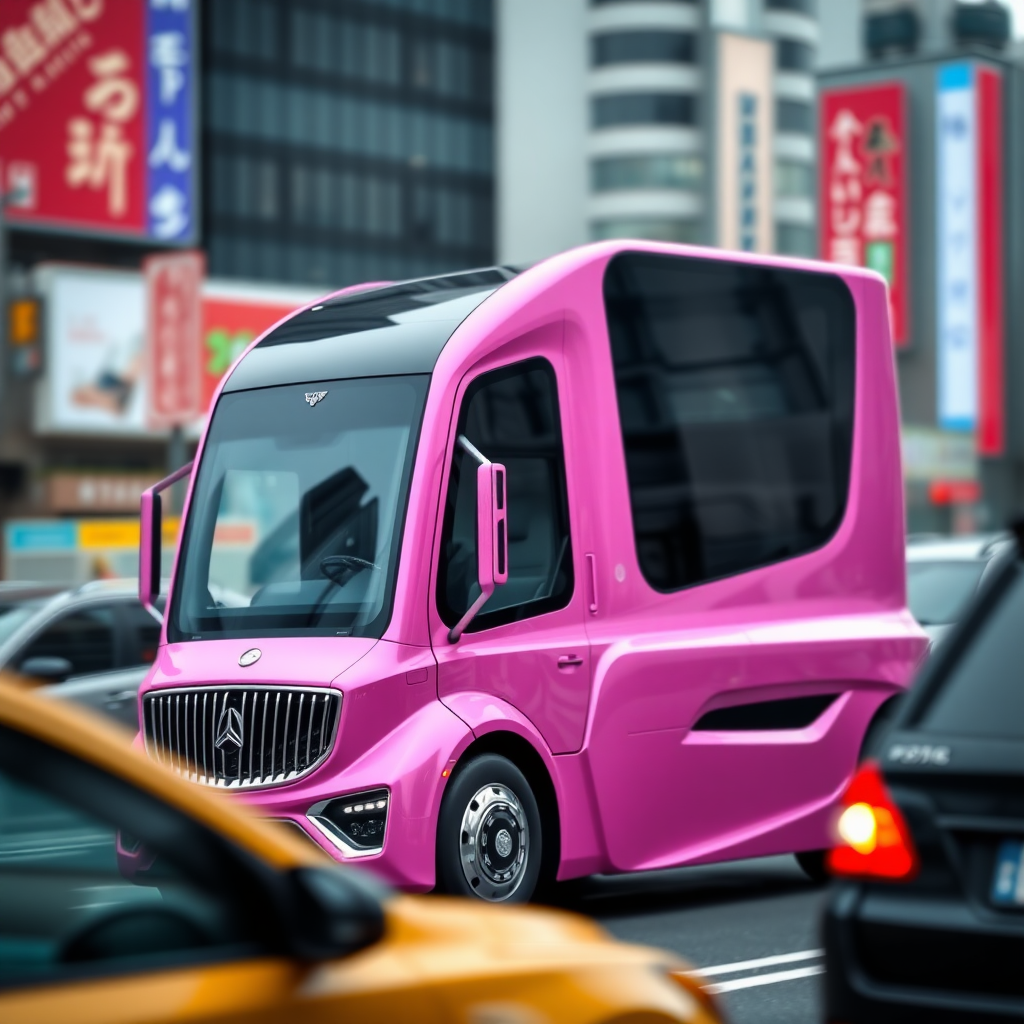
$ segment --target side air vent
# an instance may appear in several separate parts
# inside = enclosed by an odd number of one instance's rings
[[[837,693],[743,704],[709,711],[700,718],[692,728],[695,731],[751,731],[800,729],[811,725],[837,698]]]

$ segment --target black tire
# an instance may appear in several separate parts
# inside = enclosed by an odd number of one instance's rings
[[[795,857],[799,865],[810,880],[816,883],[823,883],[829,881],[830,876],[826,868],[826,857],[827,851],[822,850],[796,852]]]
[[[497,754],[483,754],[471,759],[453,773],[443,796],[438,823],[436,850],[437,890],[449,894],[475,897],[490,902],[527,903],[536,890],[541,871],[543,844],[541,816],[536,798],[526,778],[514,763]]]

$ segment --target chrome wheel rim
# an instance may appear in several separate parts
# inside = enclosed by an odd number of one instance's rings
[[[472,891],[481,899],[496,902],[508,899],[518,888],[524,876],[529,856],[529,832],[524,809],[512,790],[500,784],[489,784],[478,790],[468,804],[462,818],[460,838],[460,857],[463,873]]]

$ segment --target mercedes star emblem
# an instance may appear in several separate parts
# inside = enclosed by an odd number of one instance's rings
[[[243,720],[240,712],[232,706],[224,709],[219,717],[214,745],[219,750],[226,752],[230,749],[241,750],[243,745],[244,731]]]
[[[261,656],[261,650],[257,648],[246,650],[239,658],[238,663],[240,667],[249,667],[259,660]]]

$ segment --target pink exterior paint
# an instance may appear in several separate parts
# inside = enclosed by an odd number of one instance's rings
[[[262,658],[251,668],[239,668],[237,656],[254,642],[230,639],[163,645],[143,691],[175,685],[281,683],[337,688],[344,694],[337,742],[324,764],[300,781],[242,794],[272,816],[290,818],[340,857],[306,819],[308,807],[326,798],[387,786],[392,798],[383,852],[361,860],[404,888],[423,891],[434,886],[435,827],[446,776],[472,744],[483,739],[531,745],[550,778],[559,811],[561,878],[601,871],[624,871],[823,847],[835,799],[850,776],[867,726],[881,703],[907,685],[927,642],[905,606],[904,531],[894,362],[882,279],[861,269],[644,242],[608,242],[577,249],[533,267],[501,287],[464,320],[444,347],[431,380],[412,479],[391,621],[381,641],[347,638],[261,639]],[[623,249],[823,271],[845,279],[857,310],[855,426],[848,505],[841,526],[826,546],[791,560],[670,594],[657,593],[643,578],[637,561],[602,291],[607,261]],[[478,373],[534,356],[544,356],[556,370],[566,460],[575,585],[571,602],[559,611],[465,635],[453,645],[434,603],[443,501],[461,398]],[[808,729],[779,732],[692,732],[690,727],[704,712],[742,702],[826,693],[843,693]]]

